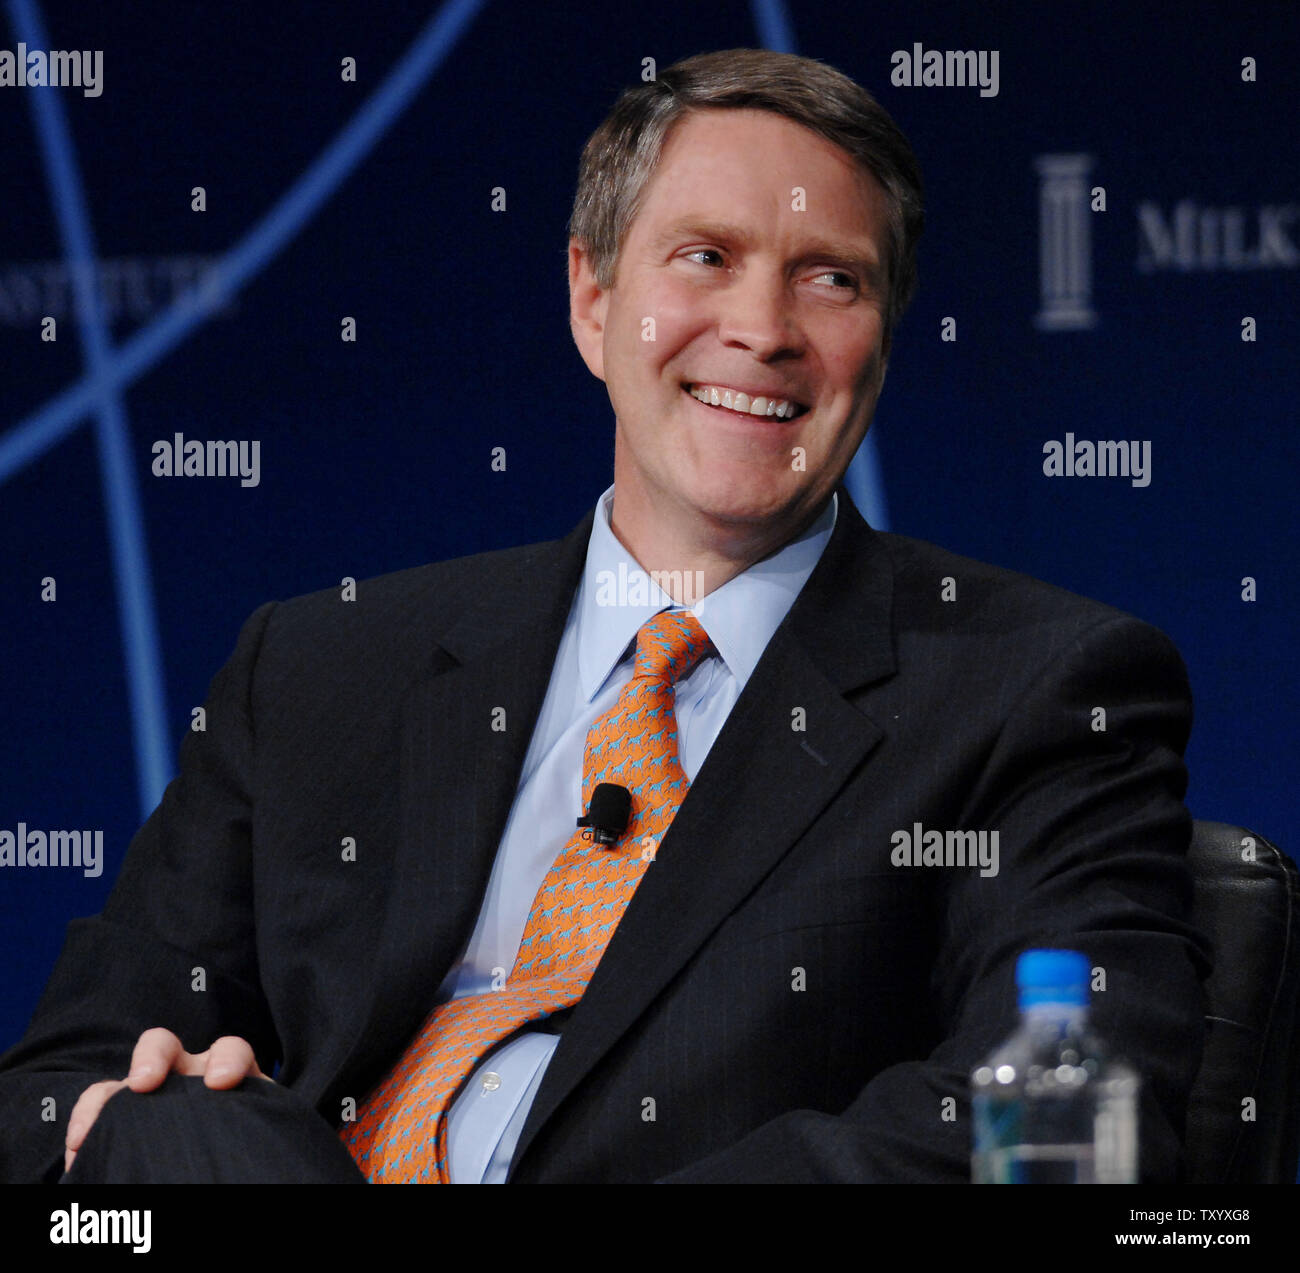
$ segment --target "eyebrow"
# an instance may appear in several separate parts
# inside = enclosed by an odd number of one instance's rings
[[[874,289],[883,289],[883,270],[880,263],[862,255],[859,248],[846,243],[814,236],[803,244],[799,260],[815,259],[842,264],[855,268]],[[651,249],[660,249],[677,239],[698,237],[706,240],[747,243],[749,237],[743,229],[731,223],[688,217],[674,222],[652,240]]]

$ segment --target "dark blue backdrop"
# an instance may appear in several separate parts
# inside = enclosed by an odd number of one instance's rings
[[[1184,652],[1196,697],[1188,802],[1195,816],[1243,822],[1286,843],[1292,832],[1295,688],[1298,283],[1297,8],[1235,5],[1026,4],[977,15],[959,5],[663,4],[355,4],[234,4],[202,11],[157,0],[110,7],[7,0],[1,45],[103,50],[103,94],[0,86],[0,608],[0,828],[102,828],[106,863],[99,879],[68,869],[0,870],[0,1048],[22,1032],[72,917],[95,912],[241,622],[259,603],[426,561],[565,533],[612,477],[612,412],[568,336],[564,233],[581,144],[648,56],[661,66],[703,49],[782,41],[858,77],[913,138],[929,188],[919,296],[901,327],[874,430],[885,500],[872,520],[1116,604],[1165,628]],[[1042,155],[1088,155],[1085,186],[1105,186],[1107,209],[1080,217],[1092,251],[1080,279],[1092,317],[1080,330],[1042,330]],[[153,477],[151,445],[180,431],[188,438],[259,440],[261,483]],[[1066,436],[1151,442],[1152,482],[1044,477],[1043,444]],[[923,47],[999,51],[999,91],[891,85],[891,53]],[[177,290],[198,262],[226,279],[227,304],[177,327]],[[64,285],[79,252],[100,260],[101,317],[79,313]],[[1243,260],[1210,233],[1235,218],[1243,228]],[[1200,236],[1179,240],[1178,205]],[[339,340],[344,316],[357,319],[356,343]],[[490,470],[494,446],[506,447],[507,472]],[[56,317],[58,340],[41,340],[43,317]],[[191,210],[193,187],[206,188],[207,211]]]

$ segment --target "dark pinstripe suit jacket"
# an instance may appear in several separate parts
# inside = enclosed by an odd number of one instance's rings
[[[1105,991],[1094,996],[1099,1027],[1144,1074],[1143,1175],[1174,1177],[1186,1097],[1199,1060],[1205,941],[1187,925],[1189,816],[1182,803],[1191,704],[1182,660],[1160,632],[1108,607],[910,538],[871,531],[840,487],[841,512],[823,557],[744,688],[572,1016],[533,1106],[512,1167],[512,1181],[964,1180],[969,1156],[967,1073],[1015,1025],[1014,959],[1032,944],[1074,946],[1105,971]],[[563,540],[439,563],[361,583],[352,603],[329,591],[259,608],[209,692],[206,732],[186,737],[179,776],[135,839],[103,915],[76,922],[27,1036],[0,1064],[0,1175],[37,1180],[60,1162],[65,1113],[90,1081],[121,1075],[140,1031],[166,1024],[196,1052],[224,1033],[249,1038],[261,1063],[335,1124],[346,1096],[362,1099],[425,1018],[439,983],[470,937],[585,554],[591,514]],[[999,867],[895,865],[896,832],[997,831]],[[60,1123],[42,1125],[31,1112],[42,1094],[59,1097]],[[495,708],[506,708],[506,731],[491,729]],[[190,989],[201,965],[207,990]]]

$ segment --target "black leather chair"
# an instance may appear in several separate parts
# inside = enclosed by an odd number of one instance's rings
[[[1268,840],[1240,827],[1196,820],[1189,858],[1194,878],[1193,920],[1213,943],[1216,965],[1206,985],[1206,1047],[1189,1106],[1186,1139],[1188,1179],[1194,1183],[1295,1183],[1300,1152],[1300,956],[1296,919],[1300,904],[1300,874],[1292,860]]]

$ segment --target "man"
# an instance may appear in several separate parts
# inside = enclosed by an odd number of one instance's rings
[[[911,539],[871,532],[839,482],[876,408],[896,324],[912,292],[922,196],[909,144],[870,96],[837,72],[804,58],[734,49],[690,59],[625,94],[584,150],[570,244],[571,327],[583,360],[607,385],[616,419],[615,484],[566,540],[429,566],[360,584],[354,603],[326,593],[258,610],[210,692],[207,732],[186,739],[180,775],[134,842],[103,917],[77,922],[27,1036],[0,1065],[5,1174],[24,1179],[235,1179],[567,1181],[965,1180],[969,1151],[966,1075],[1015,1023],[1014,960],[1031,945],[1080,948],[1104,974],[1098,1025],[1143,1074],[1143,1176],[1174,1178],[1186,1096],[1197,1067],[1205,944],[1186,923],[1188,815],[1181,802],[1190,704],[1182,662],[1163,635],[1109,608]],[[630,809],[578,833],[599,779],[631,792]],[[39,1123],[45,1096],[55,1096],[59,1123]]]

